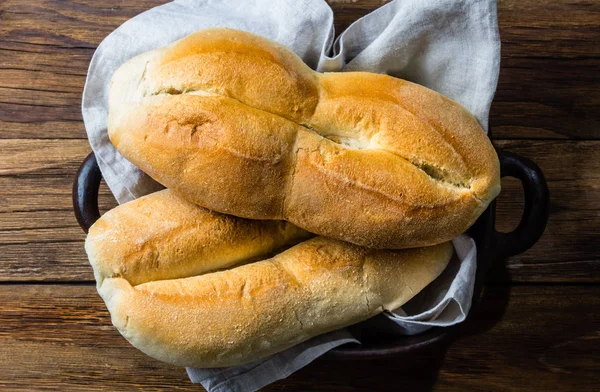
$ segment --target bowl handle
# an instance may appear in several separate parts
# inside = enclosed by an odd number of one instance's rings
[[[86,158],[81,165],[76,174],[73,185],[72,197],[75,216],[79,224],[86,234],[90,228],[100,217],[98,205],[98,198],[99,186],[102,179],[102,175],[95,156],[92,151]]]
[[[495,231],[495,248],[499,256],[504,258],[522,253],[529,249],[537,242],[544,232],[549,216],[549,190],[543,174],[539,167],[531,160],[503,150],[498,150],[501,170],[501,177],[514,177],[520,180],[523,186],[524,194],[524,210],[520,222],[514,231],[507,233]]]

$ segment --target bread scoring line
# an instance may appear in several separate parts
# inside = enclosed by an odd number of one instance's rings
[[[200,88],[178,89],[174,87],[162,88],[157,91],[147,94],[145,91],[142,97],[187,95],[209,97],[221,97],[225,99],[230,99],[246,107],[272,115],[294,124],[316,134],[322,138],[328,140],[344,149],[351,150],[373,150],[387,152],[408,163],[428,176],[433,181],[448,188],[461,189],[466,189],[470,190],[472,186],[461,183],[455,183],[444,178],[443,174],[439,175],[433,175],[422,167],[425,166],[433,168],[440,172],[445,172],[445,170],[427,162],[416,162],[400,155],[395,151],[381,147],[364,149],[351,147],[345,144],[336,141],[330,136],[339,136],[334,134],[326,135],[321,134],[317,129],[305,123],[299,123],[275,113],[249,105],[244,102],[230,96],[216,93],[209,90]],[[251,159],[268,161],[259,157],[251,157],[235,150],[226,149],[231,153]],[[462,156],[456,152],[455,147],[449,144],[452,149],[460,158],[464,162]],[[297,154],[297,133],[293,145]],[[414,114],[405,108],[398,106],[402,109],[414,116]],[[439,132],[427,122],[425,123],[439,133]],[[295,173],[295,161],[292,168]]]

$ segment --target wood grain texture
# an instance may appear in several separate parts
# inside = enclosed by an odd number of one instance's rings
[[[18,280],[81,281],[93,279],[82,247],[84,236],[73,216],[70,196],[73,174],[90,149],[86,140],[47,140],[8,139],[0,141],[3,153],[0,157],[0,253],[0,281]],[[498,141],[497,146],[535,160],[545,173],[551,192],[551,217],[545,235],[531,250],[508,260],[508,275],[499,270],[492,273],[489,280],[497,282],[515,281],[522,282],[600,282],[600,213],[597,207],[600,195],[600,141],[524,140]],[[522,189],[518,181],[505,181],[498,201],[497,216],[500,230],[507,231],[517,226],[522,209]],[[100,209],[105,211],[117,205],[104,185],[100,194]]]
[[[600,139],[600,118],[597,109],[600,104],[600,75],[597,71],[600,67],[600,47],[590,44],[600,39],[598,24],[600,17],[600,3],[596,1],[563,0],[559,1],[534,1],[500,0],[497,5],[502,46],[501,69],[497,92],[491,111],[490,122],[497,138],[527,138]]]
[[[545,232],[541,239],[527,252],[509,259],[508,268],[510,281],[529,282],[600,282],[600,211],[597,204],[600,199],[600,145],[598,141],[558,141],[515,140],[496,142],[499,147],[531,159],[538,164],[546,177],[550,191],[550,218]],[[497,223],[504,232],[517,226],[520,216],[518,212],[522,211],[522,190],[519,181],[503,181],[503,189],[497,203]],[[493,282],[504,275],[499,271],[492,271],[490,278]]]
[[[393,359],[373,361],[343,362],[318,360],[284,381],[277,382],[265,390],[307,391],[317,389],[321,391],[393,390],[388,382],[395,380],[408,390],[427,390],[435,380],[434,391],[488,390],[521,391],[546,391],[562,385],[568,390],[593,390],[600,371],[600,313],[596,312],[600,304],[600,287],[516,286],[508,293],[501,287],[492,287],[486,295],[485,306],[465,332],[466,336],[453,343],[443,358],[443,351],[418,355],[408,359]],[[92,286],[31,285],[27,286],[0,286],[0,388],[26,388],[30,390],[116,390],[147,389],[202,390],[190,384],[183,369],[166,365],[147,357],[130,346],[111,325],[108,313]],[[490,328],[489,321],[497,318],[505,311],[501,321]],[[509,307],[504,309],[508,294]]]
[[[86,140],[80,140],[65,142],[61,140],[39,140],[17,139],[5,139],[0,141],[0,149],[2,153],[0,160],[0,176],[56,176],[62,174],[69,174],[74,175],[83,159],[90,153],[90,147]]]

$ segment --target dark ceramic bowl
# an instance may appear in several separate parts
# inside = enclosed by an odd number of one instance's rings
[[[536,243],[544,231],[549,215],[549,192],[543,174],[536,164],[530,160],[502,150],[497,150],[500,161],[502,177],[510,176],[521,180],[524,192],[524,211],[518,227],[510,233],[502,233],[495,230],[495,200],[468,231],[469,235],[475,240],[477,247],[477,268],[472,309],[470,315],[480,302],[486,273],[491,266],[509,257],[524,252]],[[352,328],[361,334],[361,345],[346,345],[332,350],[326,354],[326,358],[342,359],[377,358],[397,356],[446,342],[457,335],[459,325],[443,328],[433,328],[423,333],[412,336],[403,336],[381,335],[368,320]],[[91,225],[100,217],[98,206],[98,190],[102,176],[95,157],[92,152],[84,161],[78,171],[73,186],[73,202],[75,214],[80,225],[86,233]]]

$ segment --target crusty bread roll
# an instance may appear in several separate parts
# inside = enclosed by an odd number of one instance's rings
[[[282,237],[281,233],[273,234],[270,227],[278,222],[255,222],[212,213],[183,200],[167,190],[122,205],[105,215],[91,228],[85,244],[98,280],[98,290],[110,311],[113,323],[131,344],[152,357],[176,365],[207,368],[238,365],[263,358],[320,334],[349,325],[402,305],[438,276],[446,266],[452,254],[451,243],[407,250],[376,250],[322,237],[312,238],[270,258],[223,270],[231,264],[228,250],[222,244],[236,242],[224,239],[222,228],[231,236],[241,234],[236,260],[245,264],[244,255],[254,260],[257,249],[264,249],[265,236]],[[151,225],[145,226],[153,218],[159,219],[159,228],[154,232]],[[160,250],[159,257],[147,256],[146,248]],[[293,241],[304,233],[282,235]],[[190,226],[190,219],[199,219],[199,227]],[[185,245],[194,235],[202,239]],[[168,279],[188,273],[188,278]],[[139,215],[142,220],[139,224],[133,219]],[[255,235],[252,240],[246,235],[252,231]],[[294,229],[289,226],[284,232],[289,233]],[[139,234],[144,227],[148,235]]]
[[[110,91],[108,132],[111,140],[120,153],[159,182],[197,204],[212,210],[247,218],[287,220],[311,232],[375,248],[402,248],[429,245],[446,241],[465,231],[499,192],[499,163],[493,147],[474,117],[458,104],[427,88],[390,76],[367,73],[316,73],[288,49],[267,39],[244,32],[227,29],[209,29],[197,32],[166,47],[147,52],[127,62],[114,74]]]
[[[90,228],[85,247],[99,285],[106,277],[122,277],[134,285],[156,280],[171,279],[196,275],[248,261],[265,256],[284,246],[289,246],[311,237],[311,234],[285,221],[269,221],[249,220],[216,213],[198,207],[167,190],[163,190],[117,207],[106,213]]]

